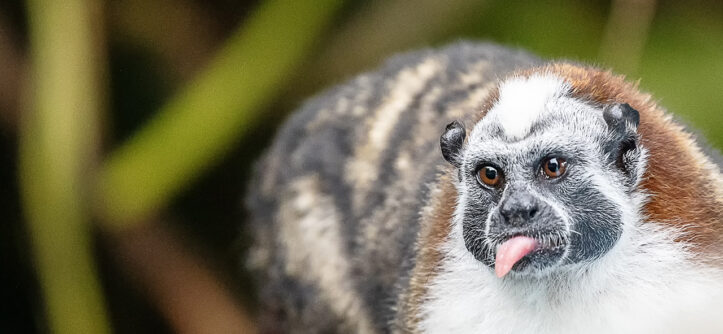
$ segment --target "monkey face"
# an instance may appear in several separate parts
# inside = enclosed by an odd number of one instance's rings
[[[547,100],[522,134],[512,132],[494,107],[474,128],[464,143],[466,133],[459,130],[460,123],[450,125],[442,138],[444,157],[458,168],[458,190],[460,197],[455,224],[462,224],[462,237],[466,247],[476,259],[490,267],[501,277],[510,272],[517,277],[545,275],[575,265],[593,263],[613,248],[621,237],[629,214],[638,210],[629,206],[643,168],[644,152],[637,142],[638,113],[628,105],[596,106],[561,94]]]
[[[464,165],[469,176],[463,180],[466,193],[462,223],[464,240],[467,248],[477,259],[493,268],[501,277],[511,270],[520,274],[538,274],[560,265],[592,260],[607,252],[617,242],[622,230],[622,219],[620,210],[611,199],[604,195],[600,185],[610,181],[592,165],[601,162],[574,148],[574,142],[552,149],[553,145],[537,139],[537,144],[528,143],[519,145],[506,154],[491,156],[484,154]],[[489,164],[494,164],[501,180],[494,187],[479,181],[495,174],[490,171]],[[554,170],[560,174],[551,178],[546,171]]]

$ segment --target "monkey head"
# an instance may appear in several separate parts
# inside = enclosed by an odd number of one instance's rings
[[[612,102],[607,104],[589,101],[573,96],[569,85],[555,76],[537,75],[525,78],[512,78],[500,84],[497,97],[485,114],[468,133],[460,121],[449,124],[441,137],[441,147],[444,158],[456,168],[457,176],[458,206],[455,212],[454,224],[461,224],[464,243],[467,249],[475,258],[491,268],[501,277],[511,273],[511,277],[542,276],[576,266],[592,263],[610,251],[622,237],[626,225],[634,224],[639,203],[634,197],[645,166],[646,151],[640,144],[637,128],[640,120],[638,112],[628,104]]]

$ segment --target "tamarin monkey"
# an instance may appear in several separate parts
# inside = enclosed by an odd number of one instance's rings
[[[647,93],[609,71],[567,62],[545,62],[527,53],[489,44],[460,43],[437,50],[424,50],[394,57],[378,70],[361,75],[308,101],[282,128],[270,150],[261,161],[247,200],[256,242],[249,260],[260,282],[260,325],[271,333],[723,333],[723,181],[715,153],[709,153]]]

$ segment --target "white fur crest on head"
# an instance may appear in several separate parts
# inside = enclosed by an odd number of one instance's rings
[[[499,97],[497,102],[488,113],[488,117],[499,122],[506,135],[511,138],[519,139],[527,135],[532,125],[540,116],[546,112],[546,103],[552,99],[567,94],[570,90],[570,85],[561,78],[551,74],[533,75],[529,77],[514,77],[501,83],[499,87]]]

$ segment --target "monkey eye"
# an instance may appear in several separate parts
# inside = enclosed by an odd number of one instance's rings
[[[551,157],[544,160],[542,164],[542,171],[547,177],[552,178],[556,178],[562,176],[566,171],[567,163],[565,159],[555,157]]]
[[[477,176],[478,182],[482,183],[488,186],[495,187],[501,184],[502,180],[502,175],[500,171],[496,168],[490,165],[486,165],[482,167],[477,171]]]

